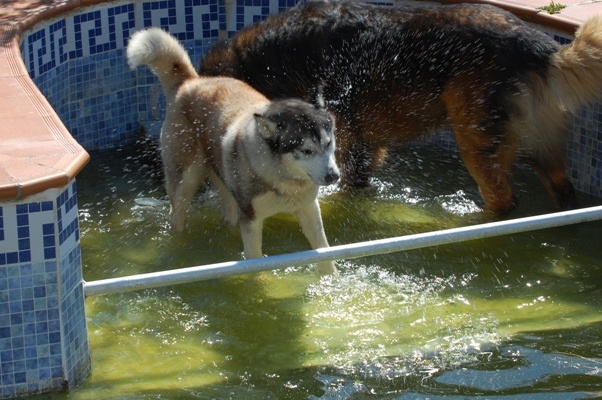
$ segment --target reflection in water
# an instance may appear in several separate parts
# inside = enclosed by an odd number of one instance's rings
[[[509,359],[522,358],[520,368],[513,368],[490,371],[464,370],[456,370],[446,372],[437,378],[435,381],[449,385],[469,386],[476,389],[492,391],[497,391],[520,387],[531,386],[547,379],[549,375],[563,376],[572,375],[598,375],[602,373],[600,361],[574,357],[561,354],[546,354],[541,351],[518,346],[504,347],[500,356]]]
[[[93,375],[67,398],[71,399],[126,398],[147,399],[226,398],[249,399],[385,398],[390,399],[481,398],[561,399],[600,395],[602,384],[601,318],[602,251],[599,247],[600,222],[339,262],[341,276],[318,279],[311,266],[299,267],[158,289],[89,298],[86,302],[93,359]],[[189,227],[184,235],[172,238],[168,226],[166,197],[155,171],[125,152],[94,156],[78,181],[85,280],[93,280],[240,259],[243,249],[238,229],[222,225],[216,195],[211,191],[202,192],[189,212]],[[321,192],[325,228],[331,244],[341,244],[488,222],[492,217],[481,209],[477,188],[458,160],[433,148],[400,149],[367,189],[345,194],[330,186]],[[309,248],[293,217],[279,216],[267,221],[264,233],[264,251],[271,255]],[[552,212],[552,204],[536,179],[519,170],[515,189],[522,205],[510,218]]]

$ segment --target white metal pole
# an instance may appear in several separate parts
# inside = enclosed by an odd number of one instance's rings
[[[84,296],[99,295],[213,279],[242,274],[251,273],[330,260],[350,259],[402,251],[523,232],[580,223],[602,219],[602,206],[503,221],[404,236],[336,246],[332,247],[253,259],[220,263],[102,280],[84,282]]]

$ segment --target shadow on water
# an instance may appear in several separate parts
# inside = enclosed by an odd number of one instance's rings
[[[602,224],[598,222],[339,262],[340,277],[318,279],[308,266],[130,293],[92,297],[86,303],[94,366],[91,377],[71,394],[46,397],[54,399],[368,399],[480,398],[485,399],[548,399],[585,398],[602,394],[602,355],[600,349],[601,270],[602,253],[595,240]],[[186,234],[176,238],[170,234],[166,215],[169,209],[154,152],[139,153],[127,150],[95,155],[78,180],[84,271],[86,281],[240,259],[242,245],[238,228],[221,225],[217,199],[212,191],[201,192],[190,211]],[[325,228],[331,244],[341,244],[489,222],[494,218],[482,210],[477,188],[457,157],[447,152],[427,147],[396,149],[370,189],[344,193],[326,187],[321,200]],[[264,251],[270,255],[307,249],[307,243],[293,217],[279,215],[265,224]],[[555,211],[541,185],[529,172],[518,170],[515,187],[521,205],[508,219]],[[594,199],[583,198],[584,205],[593,204]]]
[[[89,380],[79,392],[79,398],[100,398],[97,394],[115,387],[119,396],[126,398],[190,398],[213,396],[228,398],[233,390],[246,395],[241,398],[263,398],[261,387],[265,384],[272,390],[293,365],[301,365],[304,352],[300,336],[304,334],[305,323],[302,310],[303,300],[301,296],[293,296],[287,287],[285,293],[279,293],[279,286],[284,279],[305,280],[307,274],[291,273],[282,278],[270,273],[255,274],[179,286],[177,291],[164,288],[88,299],[90,333],[94,344],[95,367]],[[299,289],[300,293],[307,284],[300,282]]]

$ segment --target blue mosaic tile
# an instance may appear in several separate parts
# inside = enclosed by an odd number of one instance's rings
[[[568,44],[572,42],[572,39],[568,38],[555,34],[551,36],[553,37],[553,39],[559,43],[559,44],[564,45]]]
[[[44,225],[52,223],[54,216],[52,202],[47,201],[39,202],[35,201],[15,206],[0,206],[3,214],[2,223],[3,233],[0,237],[0,265],[5,265],[14,264],[19,262],[24,263],[44,259],[43,255],[43,249],[41,245],[44,240]],[[4,229],[5,225],[13,226],[13,229]],[[46,247],[54,247],[52,243]]]
[[[234,8],[234,14],[226,17],[228,21],[228,37],[232,37],[239,30],[251,24],[264,19],[271,14],[277,13],[289,8],[303,1],[304,0],[237,0],[236,5]]]
[[[130,72],[122,52],[133,31],[143,26],[136,26],[136,9],[144,16],[145,24],[161,25],[183,40],[216,40],[220,29],[225,29],[224,5],[215,0],[186,0],[183,8],[181,2],[170,1],[144,2],[140,8],[130,3],[117,4],[68,17],[32,32],[21,42],[21,50],[31,77],[49,100],[76,140],[87,149],[106,149],[131,144],[139,126],[136,105],[135,74]],[[205,44],[194,48],[207,48]]]
[[[2,385],[2,393],[28,393],[47,390],[51,388],[60,389],[66,384],[79,383],[89,370],[90,359],[86,329],[77,214],[77,184],[73,182],[63,189],[53,189],[31,198],[44,197],[41,201],[30,201],[21,204],[0,206],[3,228],[7,234],[0,242],[0,253],[2,260],[0,267],[0,381]],[[63,338],[67,339],[67,329],[73,342],[63,348]],[[34,260],[23,261],[23,252],[34,256]],[[63,232],[59,231],[57,217],[60,213]],[[58,237],[62,234],[63,239],[59,246]]]
[[[54,341],[60,333],[60,324],[47,322],[49,317],[54,317],[58,321],[59,315],[56,271],[48,267],[57,263],[49,263],[14,265],[4,267],[1,275],[10,281],[8,295],[3,291],[0,297],[0,375],[3,385],[11,385],[26,382],[29,370],[32,366],[37,369],[39,363],[44,363],[44,358],[38,357],[45,352],[40,347],[50,342],[51,337]],[[57,300],[38,302],[41,309],[34,311],[35,305],[33,298],[47,300],[53,298]],[[29,210],[37,212],[38,208],[34,207]],[[44,275],[33,277],[41,271]],[[38,283],[45,286],[37,286],[30,288]],[[55,290],[54,294],[48,291]],[[22,206],[19,212],[23,212]]]

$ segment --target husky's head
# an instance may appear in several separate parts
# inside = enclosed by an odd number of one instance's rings
[[[335,160],[335,137],[334,133],[335,125],[334,117],[319,104],[313,105],[299,100],[289,99],[272,102],[264,112],[255,115],[258,132],[268,145],[272,155],[280,159],[282,168],[286,169],[287,173],[297,179],[309,179],[319,185],[329,185],[337,182],[341,174]]]

